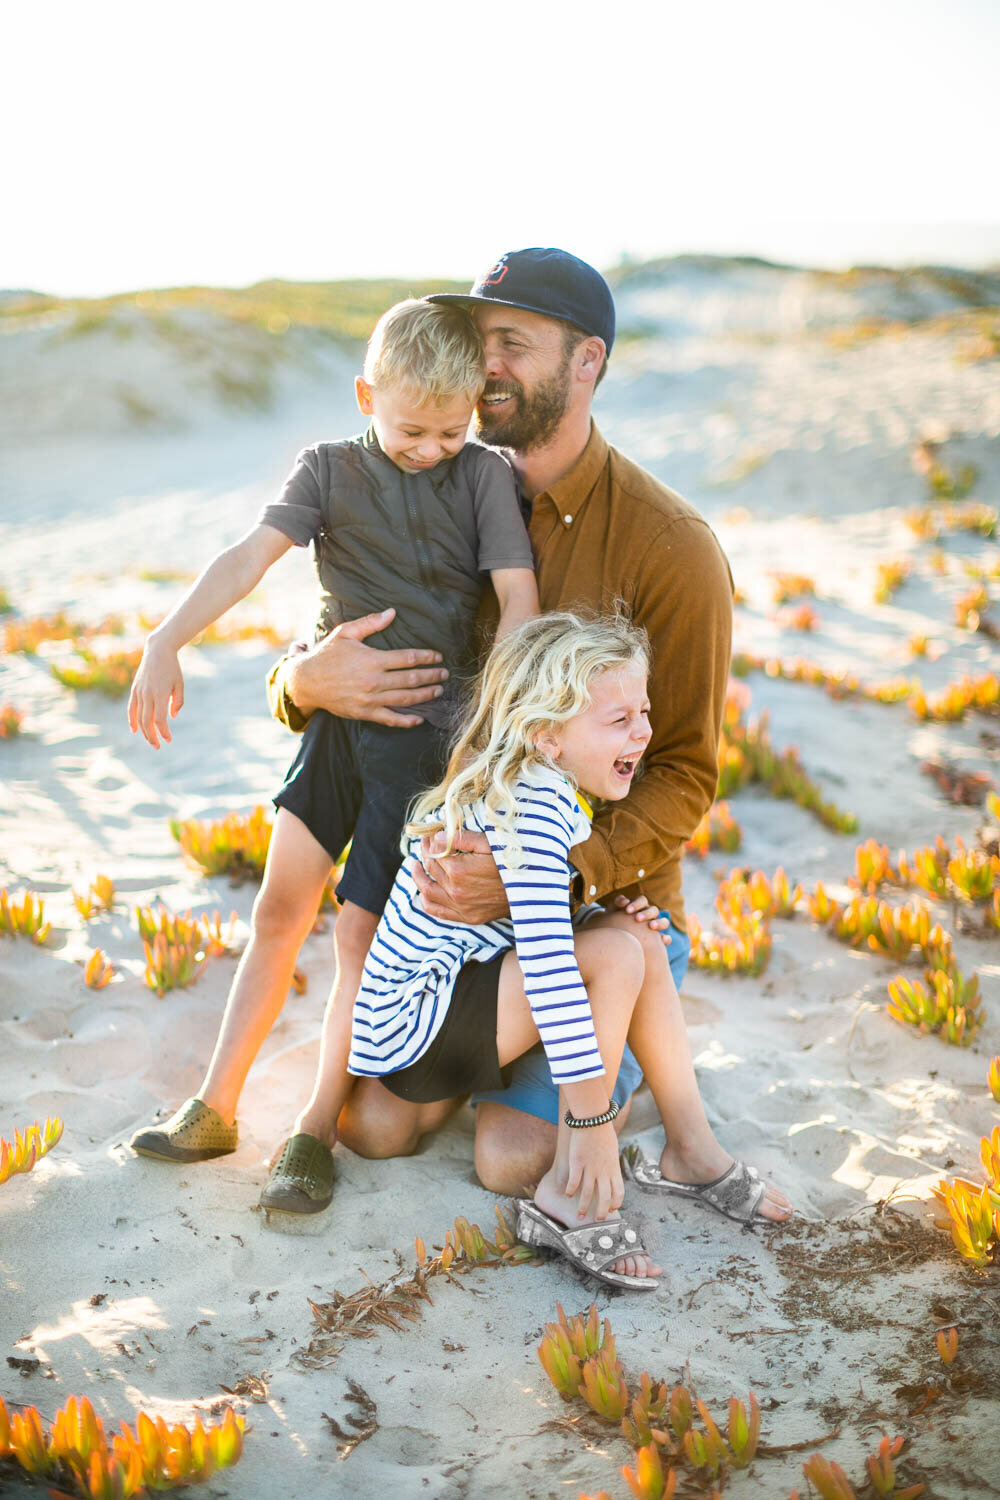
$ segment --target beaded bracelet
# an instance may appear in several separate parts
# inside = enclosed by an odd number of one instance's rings
[[[575,1129],[580,1129],[601,1126],[614,1120],[620,1112],[620,1106],[617,1101],[612,1100],[607,1111],[601,1114],[589,1117],[579,1118],[574,1117],[568,1109],[564,1118],[566,1126]]]

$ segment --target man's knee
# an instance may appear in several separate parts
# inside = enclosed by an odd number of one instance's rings
[[[383,1159],[413,1154],[421,1138],[419,1107],[397,1098],[375,1080],[361,1080],[355,1087],[341,1114],[338,1124],[338,1139],[357,1155],[370,1159]]]
[[[556,1141],[556,1127],[549,1122],[519,1110],[485,1101],[476,1107],[475,1170],[482,1185],[490,1191],[503,1194],[518,1195],[531,1192],[552,1162]]]

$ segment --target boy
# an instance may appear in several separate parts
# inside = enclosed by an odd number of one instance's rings
[[[285,1146],[263,1199],[268,1207],[295,1210],[297,1195],[315,1203],[317,1177],[333,1180],[328,1141],[336,1124],[321,1117],[319,1080],[350,1029],[350,1014],[365,957],[400,861],[399,840],[410,799],[441,778],[463,678],[475,668],[475,617],[488,571],[500,605],[499,637],[539,611],[532,556],[510,468],[499,455],[464,441],[485,378],[484,348],[465,309],[410,299],[390,309],[376,325],[356,387],[358,406],[371,423],[363,436],[304,449],[277,502],[265,506],[251,532],[217,556],[148,640],[129,700],[129,725],[157,749],[184,701],[178,649],[248,593],[289,546],[312,544],[323,595],[317,639],[343,622],[393,604],[396,618],[377,637],[384,649],[418,647],[439,650],[450,675],[439,697],[419,708],[424,724],[404,729],[317,712],[309,721],[300,750],[275,801],[278,810],[248,946],[238,967],[212,1060],[200,1093],[163,1124],[138,1131],[130,1143],[138,1153],[184,1163],[209,1159],[236,1148],[235,1107],[247,1072],[287,995],[299,947],[311,928],[331,866],[352,841],[337,893],[343,904],[335,925],[336,976],[328,1010],[317,1089]]]

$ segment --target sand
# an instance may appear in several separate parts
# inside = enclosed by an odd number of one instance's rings
[[[931,1223],[928,1189],[947,1172],[978,1176],[978,1141],[1000,1118],[985,1085],[988,1059],[1000,1050],[1000,940],[955,934],[961,969],[979,972],[988,1022],[969,1050],[908,1033],[885,1015],[886,983],[898,966],[837,944],[804,914],[773,924],[774,956],[760,979],[689,975],[683,998],[704,1099],[719,1139],[781,1185],[797,1207],[790,1227],[751,1233],[690,1203],[629,1195],[667,1272],[651,1298],[597,1292],[560,1263],[476,1270],[452,1285],[439,1279],[418,1323],[353,1340],[317,1368],[301,1359],[314,1333],[310,1306],[413,1267],[415,1235],[436,1246],[459,1214],[490,1230],[497,1200],[475,1182],[469,1109],[408,1160],[367,1162],[338,1147],[335,1213],[321,1234],[290,1238],[267,1229],[255,1207],[272,1153],[309,1087],[331,966],[331,925],[309,937],[300,960],[309,988],[290,996],[243,1093],[239,1151],[215,1163],[180,1169],[134,1158],[125,1144],[133,1130],[195,1089],[220,1017],[235,960],[211,959],[195,986],[157,997],[145,987],[134,905],[235,913],[245,942],[255,887],[206,878],[182,860],[167,819],[216,816],[267,802],[293,752],[289,738],[267,718],[261,681],[274,650],[248,641],[186,652],[187,706],[159,755],[128,734],[122,702],[61,688],[47,666],[65,647],[3,659],[0,698],[24,710],[23,735],[0,744],[0,885],[40,892],[54,929],[45,947],[0,938],[0,1135],[51,1114],[66,1121],[63,1141],[33,1172],[0,1186],[0,1342],[4,1355],[41,1361],[33,1374],[5,1365],[0,1391],[51,1416],[70,1394],[88,1394],[111,1426],[141,1409],[186,1421],[231,1401],[249,1422],[242,1463],[205,1486],[205,1494],[302,1499],[326,1494],[461,1497],[624,1495],[625,1441],[561,1402],[534,1356],[545,1322],[595,1301],[611,1320],[628,1377],[689,1378],[719,1418],[730,1395],[758,1394],[769,1453],[730,1481],[734,1496],[786,1497],[813,1450],[841,1463],[855,1483],[884,1431],[910,1439],[908,1469],[940,1497],[1000,1494],[994,1402],[1000,1284],[964,1265]],[[844,343],[833,338],[859,318],[912,316],[898,280],[852,288],[797,271],[706,263],[669,265],[631,278],[618,291],[623,340],[596,409],[607,437],[698,504],[717,528],[747,602],[737,609],[736,649],[788,658],[798,653],[873,681],[918,674],[929,690],[997,667],[996,641],[954,626],[953,602],[971,586],[959,560],[995,561],[995,544],[963,532],[943,540],[948,570],[941,576],[903,518],[927,493],[910,460],[919,439],[939,439],[944,460],[978,465],[977,498],[996,504],[1000,483],[1000,392],[995,363],[962,361],[968,332],[938,322]],[[82,621],[163,611],[179,585],[140,577],[143,570],[192,572],[251,521],[304,442],[353,430],[349,355],[329,348],[288,364],[269,412],[232,413],[201,394],[144,334],[89,346],[45,325],[0,340],[0,387],[30,394],[6,415],[0,583],[24,616],[62,608]],[[846,894],[857,842],[868,837],[910,849],[939,835],[972,843],[983,812],[947,803],[919,765],[942,754],[997,778],[997,721],[974,715],[955,725],[921,725],[904,705],[834,701],[819,689],[754,674],[745,683],[780,747],[794,744],[827,796],[859,817],[857,836],[831,833],[806,812],[752,787],[730,800],[745,837],[740,853],[686,861],[687,906],[708,923],[718,877],[736,862]],[[288,636],[309,626],[313,598],[308,559],[295,554],[273,571],[254,606]],[[791,631],[770,598],[773,569],[813,576],[817,630]],[[343,1459],[328,1417],[348,1431],[352,1381],[372,1398],[377,1427]],[[116,882],[115,909],[84,925],[71,896],[101,872]],[[914,572],[888,605],[870,602],[878,562],[908,559]],[[125,382],[170,422],[130,428],[111,396]],[[955,1322],[962,1342],[950,1386],[934,1349],[935,1328]],[[653,1153],[659,1139],[649,1098],[640,1098],[628,1135]],[[117,977],[100,992],[85,987],[81,965],[100,945]],[[941,315],[955,305],[939,287],[921,287],[921,313]],[[919,630],[931,638],[933,659],[913,660],[907,642]],[[931,1380],[943,1391],[925,1412],[912,1388]],[[252,1375],[259,1400],[226,1394]]]

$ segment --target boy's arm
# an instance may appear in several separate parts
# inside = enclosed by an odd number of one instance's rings
[[[540,612],[537,584],[534,571],[527,567],[515,568],[492,569],[490,576],[499,603],[500,613],[495,639],[499,641],[527,620],[536,617]]]
[[[258,524],[234,545],[217,555],[179,602],[149,636],[132,686],[128,707],[128,720],[132,732],[141,732],[154,749],[171,740],[167,716],[176,717],[183,704],[183,680],[178,658],[180,649],[253,589],[270,566],[292,546],[292,539],[270,525]]]

